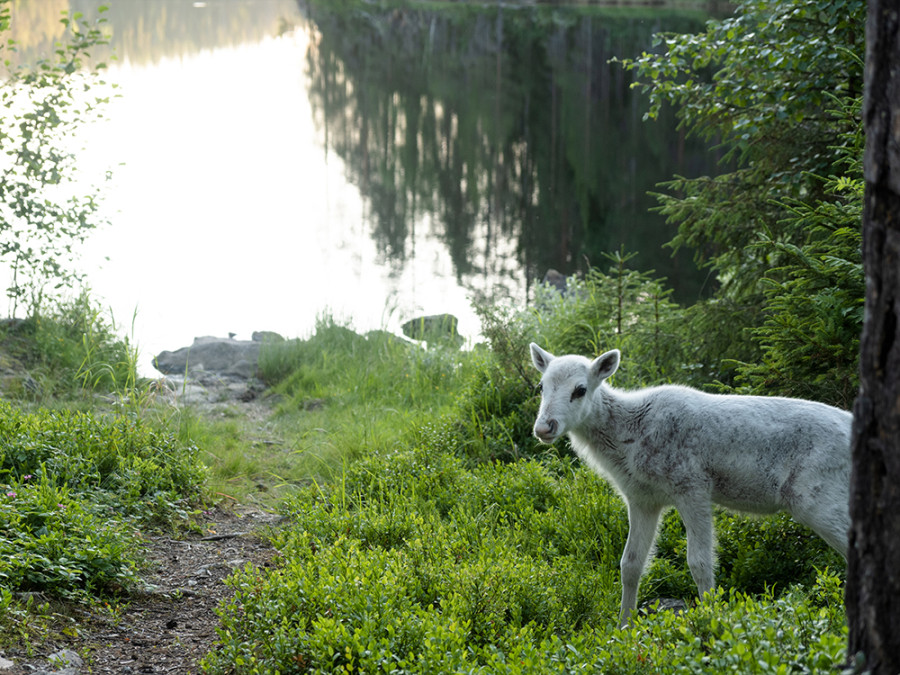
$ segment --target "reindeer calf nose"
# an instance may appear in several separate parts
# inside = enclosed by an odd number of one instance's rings
[[[557,435],[558,425],[556,420],[551,419],[544,423],[539,423],[535,425],[534,432],[539,439],[543,441],[550,441]]]

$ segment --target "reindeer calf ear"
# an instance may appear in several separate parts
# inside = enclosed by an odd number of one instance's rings
[[[617,371],[620,361],[621,354],[618,348],[605,353],[598,357],[591,363],[590,370],[591,374],[595,377],[604,380],[611,376]]]
[[[530,349],[533,363],[536,369],[542,373],[545,372],[550,363],[555,357],[550,353],[544,350],[535,343],[530,343]]]

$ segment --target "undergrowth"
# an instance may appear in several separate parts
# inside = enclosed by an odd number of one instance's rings
[[[74,298],[64,298],[37,308],[25,320],[6,320],[0,328],[0,358],[17,363],[20,374],[14,378],[5,378],[4,394],[26,402],[50,405],[61,399],[69,401],[79,396],[89,396],[95,393],[132,394],[139,386],[136,370],[137,351],[129,338],[119,335],[121,328],[110,314],[94,301],[86,290]]]
[[[800,575],[804,583],[756,587],[758,581],[781,569],[782,559],[803,556],[792,537],[756,536],[756,522],[720,513],[720,524],[739,545],[721,552],[722,591],[682,616],[662,613],[649,616],[624,632],[615,628],[618,603],[618,558],[627,536],[627,517],[622,503],[607,484],[569,458],[554,453],[515,462],[474,464],[434,447],[423,446],[361,457],[335,481],[310,487],[283,504],[291,525],[273,534],[282,564],[272,569],[245,569],[230,579],[236,595],[221,609],[220,643],[204,660],[209,672],[383,672],[683,672],[719,672],[726,666],[735,672],[812,672],[842,662],[843,614],[839,576],[807,566]],[[686,566],[664,558],[649,571],[641,599],[650,606],[674,568]],[[728,572],[744,564],[747,552],[764,545],[768,556],[745,569],[755,585],[746,590]],[[691,598],[695,589],[678,586],[675,597]]]
[[[143,560],[144,543],[140,532],[154,529],[170,531],[191,527],[190,518],[201,502],[206,469],[197,461],[197,447],[176,442],[172,436],[153,429],[133,417],[119,416],[108,418],[77,411],[41,409],[26,413],[5,402],[0,402],[0,627],[5,638],[31,640],[47,631],[46,602],[35,602],[34,597],[63,599],[92,603],[102,598],[125,596],[137,586]]]
[[[129,590],[141,571],[140,529],[184,527],[205,493],[235,491],[243,501],[255,485],[265,484],[268,505],[278,506],[286,522],[271,536],[281,555],[271,568],[245,568],[230,577],[235,595],[220,608],[219,642],[203,661],[207,672],[510,672],[819,672],[842,664],[846,631],[841,598],[843,561],[819,539],[786,517],[754,519],[718,511],[718,591],[698,604],[685,559],[685,532],[674,510],[662,522],[656,554],[641,585],[640,618],[624,631],[615,626],[619,601],[618,562],[628,531],[626,508],[609,484],[581,465],[563,441],[557,448],[537,444],[530,432],[538,401],[526,343],[535,338],[550,350],[588,353],[616,344],[631,354],[657,354],[651,364],[619,373],[618,386],[703,377],[704,369],[687,366],[689,354],[665,345],[684,315],[653,292],[653,278],[630,273],[615,259],[609,275],[597,272],[571,286],[577,294],[560,298],[542,290],[540,309],[506,313],[482,306],[488,344],[460,351],[453,344],[426,348],[383,332],[361,335],[325,317],[311,337],[265,345],[260,363],[275,410],[267,420],[243,420],[236,411],[211,421],[188,409],[154,410],[150,407],[119,405],[115,412],[23,409],[0,403],[0,607],[10,633],[40,630],[41,607],[27,607],[14,593],[33,590],[59,597],[99,597]],[[648,312],[640,328],[626,316],[608,315],[603,293],[618,287]],[[687,600],[685,612],[653,611],[659,597]],[[578,316],[583,329],[558,336],[550,327]],[[118,390],[118,401],[142,394],[129,387]],[[105,370],[98,359],[91,373]]]
[[[388,450],[406,442],[415,429],[438,417],[457,400],[461,388],[478,366],[479,360],[474,354],[450,348],[427,349],[384,331],[375,331],[361,335],[327,317],[322,317],[311,337],[264,345],[260,355],[260,375],[271,388],[270,395],[279,401],[270,431],[280,439],[284,466],[277,469],[287,471],[283,479],[328,480],[341,472],[343,466],[366,454]]]

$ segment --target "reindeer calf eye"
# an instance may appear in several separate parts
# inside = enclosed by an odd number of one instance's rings
[[[578,385],[573,391],[571,398],[573,401],[582,397],[586,394],[586,387],[582,385]]]

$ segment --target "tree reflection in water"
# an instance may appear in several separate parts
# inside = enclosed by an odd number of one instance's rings
[[[308,56],[310,98],[324,144],[343,159],[354,182],[369,201],[372,230],[385,263],[399,270],[414,251],[416,227],[433,227],[448,246],[459,281],[495,299],[518,296],[524,278],[526,289],[550,267],[567,273],[602,263],[602,252],[624,248],[640,252],[636,265],[669,277],[678,297],[697,297],[700,277],[689,260],[661,248],[675,234],[652,209],[656,201],[646,193],[675,174],[696,175],[711,172],[716,159],[705,144],[682,135],[670,110],[656,122],[642,122],[647,102],[630,88],[631,75],[609,59],[636,55],[652,48],[652,34],[662,31],[700,31],[706,16],[697,11],[656,8],[513,7],[462,4],[383,9],[369,3],[308,3],[312,34]]]

